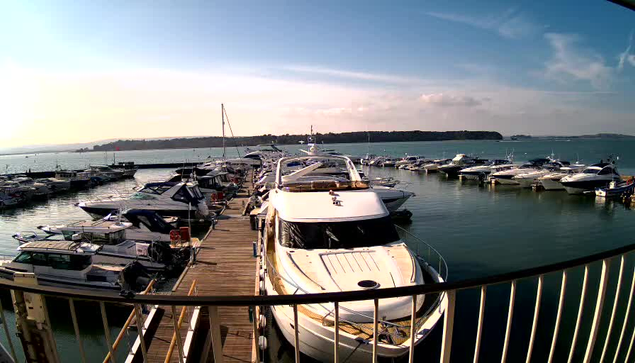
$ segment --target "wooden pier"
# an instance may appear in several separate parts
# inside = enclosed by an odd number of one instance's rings
[[[250,226],[249,216],[243,216],[242,212],[249,199],[248,190],[252,183],[246,182],[240,192],[228,204],[216,225],[200,243],[196,261],[182,274],[177,286],[172,293],[179,295],[187,295],[194,282],[196,293],[200,295],[253,295],[257,289],[256,282],[258,259],[253,256],[253,243],[257,238],[257,234]],[[254,353],[254,325],[250,320],[249,309],[245,307],[218,307],[217,311],[202,306],[197,317],[195,308],[189,307],[180,330],[183,343],[189,345],[190,351],[187,355],[187,361],[214,361],[210,323],[209,314],[218,316],[220,322],[223,362],[251,362],[256,361]],[[179,353],[173,342],[170,348],[174,333],[174,324],[171,307],[160,307],[160,321],[154,323],[155,327],[148,329],[148,333],[155,332],[147,340],[147,354],[149,362],[179,362]],[[190,326],[191,319],[198,319],[196,326]],[[177,307],[176,312],[177,320],[181,312],[182,307]],[[131,361],[137,361],[141,352],[135,352],[137,357]],[[189,331],[191,338],[186,340]],[[165,360],[169,353],[171,358]]]

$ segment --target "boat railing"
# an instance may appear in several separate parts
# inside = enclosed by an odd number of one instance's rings
[[[402,241],[409,247],[412,252],[414,252],[418,260],[422,265],[434,268],[445,283],[447,280],[449,272],[446,260],[444,258],[436,249],[422,239],[418,237],[404,228],[397,225],[395,226],[399,233]]]
[[[446,298],[443,319],[436,332],[440,339],[433,339],[431,345],[438,341],[441,346],[437,357],[436,348],[425,352],[428,360],[438,359],[442,363],[449,362],[453,353],[455,361],[532,361],[581,361],[632,361],[632,351],[635,335],[632,313],[633,296],[635,291],[635,267],[632,254],[635,243],[573,259],[494,275],[465,280],[391,288],[306,294],[222,296],[204,294],[195,296],[152,294],[121,295],[115,292],[102,292],[17,283],[7,279],[0,279],[0,290],[22,293],[32,293],[68,300],[72,312],[74,307],[73,303],[82,300],[99,302],[101,307],[105,304],[126,304],[135,308],[135,316],[141,318],[142,305],[183,306],[201,306],[214,311],[225,306],[257,308],[255,312],[273,306],[293,306],[293,318],[298,321],[298,306],[315,304],[328,304],[333,307],[333,361],[339,361],[339,355],[346,347],[340,344],[340,331],[339,310],[344,302],[374,300],[372,336],[366,342],[374,348],[368,360],[377,361],[380,329],[379,304],[382,299],[411,296],[413,302],[412,321],[416,319],[416,302],[419,295],[443,294]],[[221,362],[223,350],[220,332],[220,323],[211,320],[213,355]],[[299,361],[304,327],[293,324],[295,357]],[[15,360],[15,330],[8,324],[1,324]],[[112,347],[106,310],[101,308],[106,347]],[[485,312],[487,292],[489,288],[495,297],[504,290],[504,297],[490,302],[487,318]],[[263,327],[259,317],[253,319],[255,336],[259,336]],[[406,348],[409,363],[415,361],[414,343]],[[483,338],[485,325],[491,325],[491,329],[501,331]],[[71,316],[76,336],[82,336],[73,312]],[[543,292],[547,284],[560,290],[555,293]],[[458,336],[454,339],[455,321],[461,321]],[[139,329],[137,333],[142,342],[147,330]],[[0,319],[6,323],[4,310],[0,309]],[[441,272],[448,273],[443,261],[440,268]],[[144,361],[148,361],[147,352],[142,348]],[[514,313],[519,306],[523,314]],[[531,324],[518,324],[521,319]],[[415,333],[407,339],[414,339]]]

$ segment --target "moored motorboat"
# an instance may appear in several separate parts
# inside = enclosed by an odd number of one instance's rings
[[[460,170],[459,172],[459,176],[461,179],[472,180],[485,180],[493,171],[495,172],[505,170],[513,167],[510,160],[504,159],[494,159],[483,165],[480,165],[468,167]]]
[[[582,194],[586,191],[593,191],[598,188],[603,188],[609,185],[613,181],[620,181],[621,178],[614,164],[604,162],[602,163],[594,164],[586,168],[582,172],[563,177],[560,181],[566,191],[570,194]]]
[[[361,179],[350,160],[343,158],[338,160],[348,166],[349,178],[310,177],[311,172],[320,168],[318,163],[312,171],[310,166],[285,175],[283,165],[294,160],[286,158],[279,161],[275,188],[269,194],[270,201],[263,235],[266,247],[264,263],[266,267],[265,290],[269,295],[302,294],[375,289],[443,282],[444,278],[428,263],[420,264],[418,258],[401,239],[377,193],[373,193]],[[394,359],[407,353],[411,345],[421,342],[441,319],[447,307],[447,296],[443,294],[434,296],[418,296],[415,308],[416,314],[413,340],[410,340],[412,297],[403,297],[379,300],[379,311],[381,330],[377,338],[377,356]],[[299,330],[299,350],[318,361],[333,361],[333,303],[301,305],[297,311],[298,324],[294,324],[294,309],[287,305],[277,305],[271,310],[280,330],[290,343],[294,344],[294,328]],[[339,352],[350,362],[365,362],[371,360],[373,351],[372,343],[373,305],[371,300],[341,303],[339,313]]]
[[[461,170],[466,168],[470,166],[480,165],[487,161],[476,158],[473,158],[465,154],[457,154],[449,163],[438,166],[438,171],[443,173],[449,176],[457,176]]]
[[[156,183],[148,183],[129,198],[110,198],[89,202],[82,202],[77,205],[88,213],[98,218],[106,216],[112,213],[116,213],[120,210],[136,209],[152,211],[157,213],[162,216],[174,217],[178,217],[183,220],[192,219],[206,219],[210,217],[210,212],[203,195],[196,184],[187,182],[158,182]]]
[[[34,273],[39,284],[49,286],[95,290],[125,290],[140,291],[144,289],[152,278],[138,262],[132,262],[124,266],[97,262],[95,257],[101,246],[88,243],[81,243],[65,241],[37,241],[23,244],[17,249],[21,252],[10,261],[0,264],[0,277],[12,280],[16,272],[29,272]]]
[[[621,197],[625,195],[632,195],[635,188],[635,184],[632,179],[631,180],[622,182],[612,181],[610,182],[608,187],[595,189],[595,193],[596,197],[607,198],[616,198]]]

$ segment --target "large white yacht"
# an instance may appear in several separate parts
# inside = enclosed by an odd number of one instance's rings
[[[583,170],[582,172],[563,177],[560,182],[569,194],[581,194],[587,191],[592,191],[598,188],[606,187],[613,181],[620,181],[621,178],[614,164],[612,163],[598,163],[590,166]]]
[[[279,160],[276,178],[276,188],[270,191],[268,211],[264,233],[266,264],[265,291],[271,295],[301,294],[367,290],[441,282],[445,279],[428,263],[419,264],[419,259],[400,238],[381,199],[360,176],[351,160],[340,156],[297,157]],[[340,354],[350,362],[369,362],[372,356],[374,300],[340,303]],[[298,306],[299,350],[318,361],[332,361],[334,329],[333,304],[325,303]],[[401,297],[380,300],[379,307],[380,324],[377,347],[379,357],[395,358],[407,353],[411,344],[410,331],[412,297]],[[423,340],[442,317],[448,304],[445,295],[417,297],[414,345]],[[280,305],[272,308],[273,315],[285,338],[294,345],[294,315],[292,306]],[[348,170],[348,178],[327,176],[319,173],[320,166],[338,162]],[[297,169],[285,172],[292,163],[299,164]]]
[[[556,171],[549,173],[538,178],[538,182],[543,186],[544,190],[564,190],[563,186],[560,182],[563,177],[580,172],[585,168],[585,165],[577,162],[568,166],[565,166]]]
[[[207,218],[210,214],[205,198],[196,184],[184,182],[159,182],[157,183],[148,183],[129,198],[108,198],[92,202],[82,202],[77,205],[92,216],[99,217],[103,217],[121,210],[136,209],[153,211],[162,216],[174,217],[178,217],[184,220],[189,219]]]
[[[531,173],[541,169],[544,164],[551,161],[548,159],[533,159],[526,163],[517,166],[513,168],[509,168],[501,171],[491,173],[488,179],[492,184],[515,185],[519,185],[518,181],[513,178],[517,175]]]
[[[472,180],[476,180],[483,179],[487,178],[491,173],[513,168],[514,166],[509,159],[494,159],[483,165],[480,165],[468,167],[460,170],[459,175],[460,179]]]

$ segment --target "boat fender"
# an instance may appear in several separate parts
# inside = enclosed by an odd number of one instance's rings
[[[260,281],[260,295],[265,295],[266,290],[265,285],[265,281],[263,280],[264,281]]]
[[[263,269],[261,269],[259,273],[259,276],[260,280],[264,280],[265,278],[265,270]]]
[[[267,338],[264,336],[260,336],[258,340],[258,344],[260,349],[263,350],[267,350]]]
[[[262,330],[263,329],[265,328],[267,324],[267,320],[264,314],[260,314],[259,317],[259,326]]]

